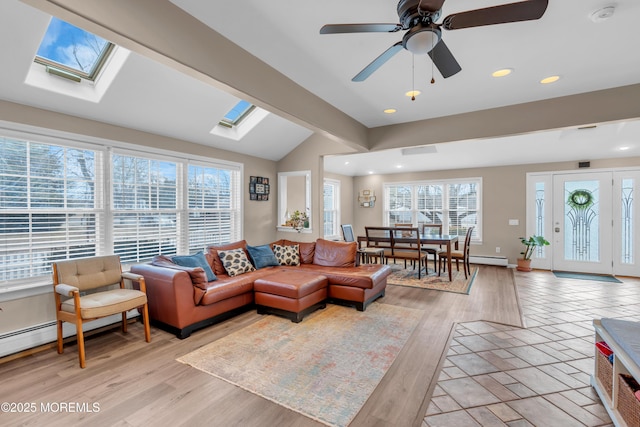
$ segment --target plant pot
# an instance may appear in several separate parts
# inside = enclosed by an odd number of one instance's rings
[[[525,271],[527,272],[532,271],[531,264],[531,259],[526,259],[528,260],[522,259],[517,259],[517,268],[515,268],[519,271]]]

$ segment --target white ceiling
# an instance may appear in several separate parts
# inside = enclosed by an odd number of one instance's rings
[[[432,66],[428,57],[415,57],[415,80],[412,76],[412,56],[403,50],[362,83],[351,82],[351,78],[392,44],[400,40],[403,33],[319,35],[319,28],[326,23],[398,22],[395,0],[327,0],[311,3],[292,0],[213,2],[194,0],[171,0],[172,2],[275,69],[366,126],[373,127],[409,122],[640,83],[640,25],[640,3],[636,0],[617,0],[613,18],[594,24],[588,17],[596,9],[612,3],[605,0],[573,0],[551,1],[545,15],[539,20],[443,32],[443,37],[463,71],[445,80],[434,70],[435,84],[431,85]],[[115,81],[99,103],[87,102],[24,85],[25,76],[50,17],[16,0],[0,1],[0,48],[3,53],[3,77],[0,81],[0,98],[12,101],[278,161],[313,132],[271,114],[241,141],[232,141],[210,134],[212,127],[238,99],[132,52]],[[437,144],[437,153],[405,156],[398,150],[333,157],[326,159],[325,169],[341,174],[394,173],[399,171],[428,170],[640,155],[640,127],[636,121],[583,130],[568,129],[495,139]],[[504,3],[499,0],[446,0],[442,15]],[[514,68],[512,76],[494,80],[490,72],[503,67]],[[554,73],[562,77],[556,84],[540,85],[538,80]],[[413,103],[403,94],[414,87],[423,92]],[[399,112],[386,116],[381,110],[392,107]],[[616,150],[622,145],[630,147],[625,151]]]

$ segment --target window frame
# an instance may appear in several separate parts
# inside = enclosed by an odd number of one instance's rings
[[[340,223],[341,213],[340,201],[341,181],[334,179],[324,178],[323,183],[323,233],[325,239],[340,239],[341,237]],[[328,210],[325,202],[324,187],[328,185],[333,187],[333,208]],[[326,222],[327,215],[331,215],[333,218],[333,226],[330,234],[327,233],[327,220]]]
[[[36,53],[34,60],[35,63],[45,66],[46,71],[67,79],[79,81],[83,79],[94,83],[100,73],[115,49],[115,44],[92,33],[67,22],[56,17],[52,17],[45,33],[39,45],[38,50],[39,50],[46,38],[50,28],[54,20],[77,29],[89,35],[105,41],[106,43],[93,63],[90,72],[86,72],[78,68],[73,68],[67,65],[58,62],[50,58],[41,56]]]
[[[438,180],[429,180],[405,182],[387,182],[383,183],[383,202],[382,206],[383,214],[383,226],[394,226],[391,222],[391,213],[400,211],[406,212],[411,219],[411,224],[418,225],[425,221],[419,221],[419,217],[422,209],[419,209],[418,199],[419,188],[427,186],[442,186],[442,207],[441,220],[443,227],[443,234],[450,234],[450,206],[449,202],[452,196],[448,193],[451,185],[476,183],[476,206],[475,213],[476,219],[471,241],[474,243],[482,243],[482,177],[472,177],[470,178],[461,178]],[[390,202],[390,190],[394,188],[400,188],[405,187],[405,195],[410,205],[407,210],[391,209]],[[464,234],[458,233],[459,238],[464,238]],[[408,208],[405,204],[404,208]]]
[[[114,252],[113,220],[115,214],[112,205],[113,196],[111,186],[112,171],[111,164],[112,154],[116,153],[177,162],[182,165],[182,170],[178,172],[178,180],[183,182],[175,211],[177,216],[176,225],[177,253],[188,253],[188,205],[183,196],[187,193],[184,174],[189,164],[194,162],[216,168],[228,170],[235,174],[234,182],[230,186],[230,190],[236,201],[232,207],[234,214],[239,220],[234,223],[233,238],[241,241],[243,234],[242,218],[244,218],[242,193],[244,170],[243,164],[234,162],[200,156],[187,157],[182,153],[150,147],[143,147],[130,143],[100,139],[91,137],[58,133],[49,129],[41,129],[35,130],[18,125],[0,124],[0,137],[10,140],[47,144],[76,149],[85,149],[100,153],[102,159],[101,163],[96,165],[96,173],[95,194],[96,204],[93,210],[96,216],[96,230],[95,255],[104,255]],[[51,292],[51,278],[50,273],[13,280],[0,280],[0,302],[9,299],[20,298]],[[128,267],[123,262],[123,269]]]

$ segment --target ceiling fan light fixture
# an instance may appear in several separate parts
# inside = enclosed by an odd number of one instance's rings
[[[407,92],[404,94],[408,97],[415,97],[421,94],[421,92],[417,90],[412,90]]]
[[[403,45],[407,50],[416,55],[424,55],[430,52],[440,40],[441,34],[440,30],[436,28],[427,27],[420,25],[409,30],[403,37]]]
[[[393,114],[397,112],[398,111],[394,108],[388,108],[382,111],[386,114]]]
[[[503,68],[505,69],[500,69],[495,71],[492,73],[492,77],[496,78],[503,77],[510,75],[513,71],[513,69],[511,68]]]

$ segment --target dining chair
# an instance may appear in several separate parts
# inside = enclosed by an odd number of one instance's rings
[[[119,255],[108,255],[95,257],[66,260],[53,263],[53,283],[56,308],[57,328],[57,350],[59,354],[63,354],[63,321],[75,324],[77,336],[79,363],[81,368],[85,368],[85,350],[83,328],[84,323],[115,314],[121,314],[123,334],[127,332],[127,311],[137,308],[141,308],[146,343],[151,341],[145,280],[143,276],[127,272],[122,272]],[[139,290],[125,287],[125,278],[137,283]]]
[[[437,266],[438,260],[438,254],[442,249],[442,245],[422,244],[422,250],[426,252],[428,260],[429,255],[432,255],[434,259],[434,271],[438,270]],[[442,224],[428,224],[424,223],[422,226],[422,230],[421,232],[423,236],[434,235],[442,236]],[[425,260],[425,267],[427,263]]]
[[[456,260],[456,268],[459,272],[459,262],[462,261],[466,280],[470,274],[470,264],[469,260],[470,246],[470,242],[474,227],[475,226],[470,226],[467,230],[464,243],[462,250],[451,250],[451,261]],[[442,267],[442,271],[446,271],[446,265],[445,261],[447,261],[447,251],[441,250],[438,253],[439,260],[438,267],[438,274],[439,276]]]

